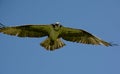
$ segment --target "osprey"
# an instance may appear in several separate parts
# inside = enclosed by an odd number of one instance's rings
[[[71,28],[62,26],[59,22],[57,22],[53,24],[36,25],[26,25],[18,26],[8,27],[1,24],[0,29],[0,33],[9,34],[7,35],[12,35],[20,37],[26,37],[37,38],[47,36],[47,37],[44,41],[39,44],[46,49],[52,51],[50,50],[54,50],[62,47],[66,45],[65,44],[61,39],[61,38],[68,41],[80,43],[87,44],[98,45],[102,45],[100,44],[107,46],[111,46],[113,45],[109,43],[99,38],[98,38],[90,33],[84,30],[80,29]]]

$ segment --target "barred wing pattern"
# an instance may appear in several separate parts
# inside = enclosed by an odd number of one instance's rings
[[[99,45],[104,44],[102,45],[108,46],[112,46],[110,43],[106,42],[105,41],[100,39],[101,38],[98,38],[91,34],[86,31],[85,31],[81,29],[77,29],[65,27],[64,28],[63,26],[62,31],[60,35],[62,38],[68,41],[70,41],[80,43],[86,44]]]
[[[8,27],[6,27],[0,28],[0,32],[5,33],[3,34],[14,35],[20,37],[40,37],[47,36],[50,29],[49,30],[50,26],[51,25],[24,25],[22,26]]]

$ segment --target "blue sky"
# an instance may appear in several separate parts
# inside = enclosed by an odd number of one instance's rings
[[[38,44],[43,41],[45,38],[22,38],[1,34],[0,35],[0,74],[120,74],[120,46],[109,47],[101,46],[97,46],[87,45],[69,42],[64,40],[67,46],[65,46],[62,48],[53,52],[47,51],[42,47]],[[120,44],[120,33],[119,35],[120,29],[120,1],[118,0],[0,0],[0,22],[6,25],[7,26],[12,26],[26,24],[49,24],[53,23],[57,21],[61,22],[62,25],[69,27],[78,28],[83,29],[109,42],[112,42]]]

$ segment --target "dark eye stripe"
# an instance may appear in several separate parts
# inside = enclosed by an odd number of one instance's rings
[[[55,24],[52,24],[53,28],[55,28]]]
[[[52,24],[53,28],[58,27],[58,26],[62,27],[62,25],[58,24]]]

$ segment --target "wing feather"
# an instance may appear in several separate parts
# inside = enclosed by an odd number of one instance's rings
[[[51,25],[25,25],[21,26],[9,27],[6,27],[0,28],[0,32],[4,33],[5,34],[12,35],[20,37],[40,37],[47,36],[49,34],[50,26]]]
[[[105,41],[104,41],[101,39],[93,35],[88,32],[81,29],[67,28],[69,27],[62,27],[62,30],[60,36],[61,37],[66,40],[69,41],[80,43],[86,44],[99,45],[103,44],[103,45],[107,46],[111,46],[111,44]]]

